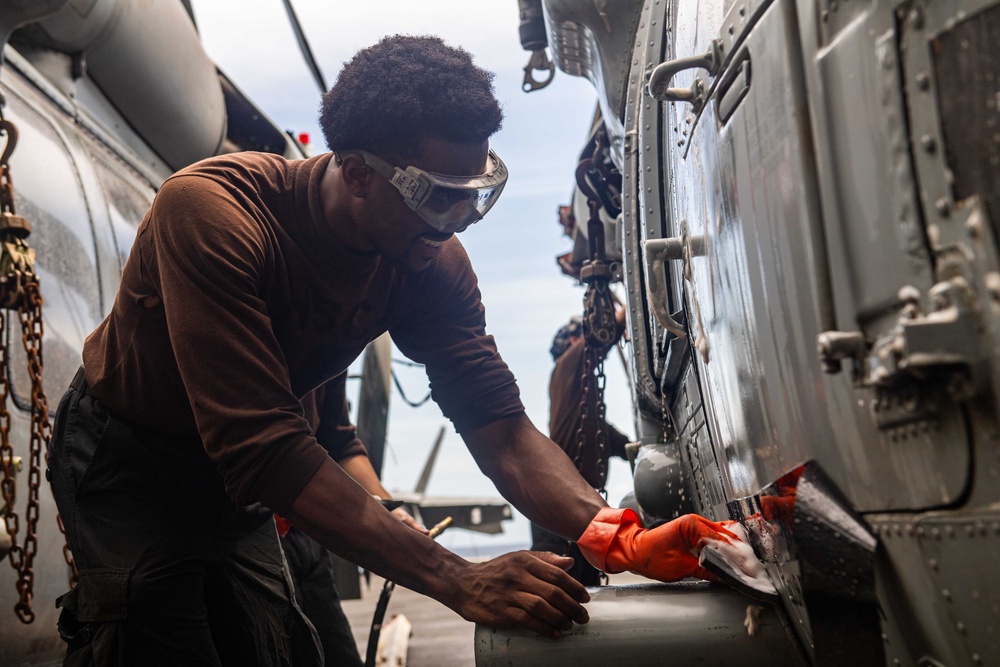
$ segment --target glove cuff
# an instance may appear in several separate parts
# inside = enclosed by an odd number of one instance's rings
[[[626,508],[616,508],[604,507],[595,516],[582,534],[577,540],[577,544],[581,552],[588,562],[596,568],[610,574],[624,571],[624,568],[616,569],[609,569],[607,558],[612,545],[619,537],[619,533],[622,529],[640,525],[639,517],[633,510]]]

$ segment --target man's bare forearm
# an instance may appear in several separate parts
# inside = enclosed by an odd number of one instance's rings
[[[331,460],[326,459],[293,503],[287,517],[292,524],[335,553],[398,584],[427,595],[453,608],[458,591],[453,582],[460,580],[468,565],[466,561],[436,544],[429,538],[407,527],[389,513],[368,493]]]
[[[592,519],[606,503],[600,495],[584,480],[568,457],[555,443],[538,431],[526,416],[522,416],[499,420],[464,435],[465,441],[483,472],[489,476],[503,496],[535,523],[570,540],[575,540],[585,529]]]
[[[391,495],[382,485],[370,462],[369,456],[363,454],[358,454],[337,461],[338,465],[370,494],[385,499],[390,499]]]

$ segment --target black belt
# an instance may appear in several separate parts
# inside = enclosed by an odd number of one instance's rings
[[[86,392],[88,386],[84,368],[82,365],[76,373],[70,384],[70,387],[80,392]]]

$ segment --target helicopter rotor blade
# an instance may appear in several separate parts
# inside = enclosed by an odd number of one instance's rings
[[[283,0],[290,22],[301,52],[306,63],[312,74],[315,81],[319,87],[321,94],[326,93],[328,89],[321,71],[316,61],[304,32],[295,12],[290,0]]]

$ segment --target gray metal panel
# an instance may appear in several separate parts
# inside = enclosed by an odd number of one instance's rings
[[[779,3],[769,8],[750,36],[748,45],[755,80],[748,94],[726,127],[720,129],[706,111],[694,128],[687,157],[677,161],[676,216],[692,238],[704,237],[705,255],[693,257],[687,266],[690,322],[709,419],[729,498],[751,495],[804,457],[805,429],[814,424],[819,432],[833,432],[811,385],[816,319],[816,280],[810,265],[809,218],[808,167],[804,162],[803,133],[792,61],[797,56],[789,47],[788,19]],[[703,34],[700,22],[686,30]]]
[[[888,619],[886,641],[887,657],[903,664],[913,664],[925,656],[946,665],[1000,665],[1000,580],[995,575],[996,565],[1000,560],[1000,514],[995,507],[953,514],[891,515],[868,517],[879,537],[884,554],[878,574],[880,594]]]
[[[674,410],[678,433],[677,440],[681,445],[681,455],[684,459],[691,478],[683,484],[693,495],[693,502],[697,513],[719,520],[730,518],[724,507],[726,502],[722,481],[722,475],[711,441],[711,435],[706,427],[705,414],[701,398],[700,390],[693,366],[689,366],[685,374]]]
[[[813,342],[829,318],[825,304],[827,268],[822,240],[824,225],[832,237],[880,241],[880,256],[908,256],[909,245],[900,246],[894,234],[871,239],[847,220],[822,217],[816,197],[817,182],[796,37],[798,33],[792,2],[781,2],[769,7],[745,41],[753,74],[750,89],[725,126],[720,128],[710,112],[717,102],[712,100],[693,128],[688,153],[676,162],[675,217],[686,225],[691,238],[704,237],[705,253],[687,264],[690,323],[717,456],[724,464],[728,498],[750,495],[802,460],[817,459],[860,509],[931,507],[954,501],[964,492],[969,452],[960,412],[953,406],[943,405],[938,419],[878,430],[867,402],[869,395],[855,391],[846,378],[830,378],[819,372]],[[850,272],[852,265],[839,264],[831,250],[831,271],[840,275]],[[872,257],[865,266],[878,264]]]
[[[118,252],[119,266],[123,268],[135,238],[139,224],[152,203],[153,191],[148,182],[142,181],[121,163],[110,158],[107,154],[94,150],[92,154],[93,164],[107,203],[108,215],[114,242]]]
[[[631,66],[632,44],[643,4],[642,0],[615,0],[611,2],[591,2],[582,3],[577,0],[545,0],[543,4],[549,35],[549,43],[555,64],[567,74],[585,77],[593,83],[598,92],[598,101],[611,141],[613,159],[618,167],[622,165],[620,150],[624,133],[622,118],[625,105],[626,81]]]
[[[902,95],[895,55],[895,38],[891,13],[884,7],[875,6],[838,34],[835,43],[815,54],[815,79],[809,83],[819,101],[811,106],[816,120],[818,161],[823,193],[824,218],[830,221],[828,242],[834,267],[837,323],[841,329],[853,329],[859,321],[873,334],[891,326],[898,306],[897,292],[901,286],[912,285],[924,292],[932,283],[931,268],[913,178]]]
[[[88,74],[140,135],[174,170],[218,152],[226,135],[226,114],[222,91],[214,63],[205,54],[192,21],[182,4],[174,0],[99,0],[91,11],[82,13],[72,4],[40,23],[58,49],[71,53],[84,52]]]
[[[658,327],[646,302],[645,270],[642,243],[651,233],[655,238],[662,234],[660,217],[663,213],[658,185],[654,202],[648,202],[645,190],[660,180],[658,164],[648,164],[648,155],[642,158],[645,169],[640,169],[640,143],[645,146],[651,141],[658,143],[659,123],[646,117],[653,105],[641,94],[647,72],[662,56],[662,45],[646,37],[653,21],[658,21],[662,27],[667,0],[646,0],[640,21],[641,31],[636,40],[635,61],[629,75],[625,119],[626,137],[623,150],[622,229],[623,279],[628,295],[628,322],[633,342],[632,364],[634,403],[638,408],[636,424],[637,438],[649,445],[662,439],[664,427],[662,422],[663,410],[655,365]],[[645,221],[650,221],[650,228],[644,228]],[[662,38],[662,28],[656,31]]]
[[[173,172],[142,139],[100,91],[93,82],[86,78],[72,80],[68,73],[67,58],[58,53],[47,51],[30,51],[31,60],[8,46],[5,51],[6,63],[12,66],[48,99],[46,105],[50,104],[71,116],[82,131],[93,136],[102,144],[108,148],[134,171],[138,172],[142,180],[158,184]]]
[[[18,213],[32,221],[33,231],[28,241],[38,254],[37,266],[45,302],[44,337],[46,383],[54,404],[80,361],[80,351],[85,336],[97,325],[101,316],[100,293],[97,284],[97,260],[83,184],[75,165],[67,157],[70,149],[58,123],[52,116],[31,108],[40,98],[9,69],[3,70],[4,93],[9,103],[5,115],[20,127],[20,146],[11,161]],[[40,488],[38,553],[34,561],[35,583],[33,606],[37,618],[32,625],[20,627],[15,634],[6,630],[0,646],[0,664],[15,664],[26,654],[53,661],[66,651],[54,628],[56,620],[55,597],[69,589],[61,551],[62,541],[55,523],[55,509],[47,483]],[[0,608],[5,616],[0,622],[6,627],[19,623],[11,611],[16,600],[14,570],[5,562],[0,564]],[[13,426],[10,436],[15,455],[28,462],[28,419],[20,410],[12,410]],[[19,513],[23,516],[27,491],[27,469],[17,477]],[[23,399],[29,398],[20,372],[14,376],[15,391]],[[14,346],[12,367],[24,369],[24,355]],[[24,539],[24,521],[22,517],[20,541]]]
[[[80,166],[71,156],[78,147],[66,132],[58,114],[45,113],[42,98],[9,70],[4,70],[4,83],[9,87],[7,116],[17,124],[20,134],[19,146],[10,160],[18,212],[33,222],[33,230],[28,242],[38,253],[37,264],[44,290],[48,276],[61,285],[59,294],[45,295],[47,301],[52,298],[51,311],[58,314],[59,319],[47,324],[46,332],[73,347],[80,348],[84,339],[103,317],[100,283],[97,279],[99,258],[91,225],[90,193]]]
[[[24,24],[35,20],[57,10],[67,2],[67,0],[7,0],[0,4],[0,44],[5,44],[14,30]]]
[[[32,222],[33,230],[27,241],[37,254],[36,265],[43,295],[45,386],[52,412],[80,363],[84,338],[95,328],[110,307],[121,269],[115,224],[123,231],[139,223],[133,217],[143,203],[151,201],[155,187],[126,165],[93,135],[82,131],[76,121],[14,69],[5,67],[0,78],[8,105],[4,114],[20,128],[20,142],[11,160],[17,211]],[[66,650],[55,629],[57,614],[55,598],[68,590],[68,569],[62,554],[64,539],[56,524],[54,503],[47,483],[40,487],[39,549],[34,562],[35,584],[33,607],[37,619],[30,625],[22,627],[11,612],[16,598],[13,571],[5,562],[0,569],[0,635],[0,664],[57,664]],[[25,356],[19,345],[11,345],[13,392],[24,401],[29,401]],[[16,455],[28,460],[28,419],[24,411],[12,409],[11,441]],[[23,514],[23,503],[27,495],[27,469],[18,478],[18,510]]]
[[[1000,579],[993,575],[1000,560],[1000,513],[994,510],[953,516],[929,517],[921,523],[924,531],[917,534],[921,552],[930,567],[930,575],[937,591],[948,622],[963,650],[955,659],[955,664],[965,659],[974,664],[1000,664]]]

